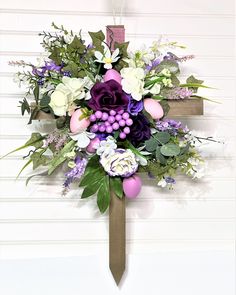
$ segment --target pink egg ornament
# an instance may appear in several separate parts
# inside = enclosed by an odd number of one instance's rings
[[[121,84],[122,77],[121,77],[120,73],[113,69],[108,69],[103,78],[104,80],[104,82],[106,82],[110,80],[114,80],[120,84]]]
[[[141,191],[142,183],[141,178],[137,175],[135,174],[130,177],[126,178],[123,179],[123,190],[125,194],[126,198],[131,199],[136,198],[140,192]]]
[[[157,120],[163,117],[164,113],[163,109],[159,102],[156,100],[151,98],[148,98],[144,99],[144,108],[151,116],[154,120]]]
[[[87,118],[80,119],[81,115],[83,114],[81,109],[77,109],[72,115],[70,121],[70,129],[72,133],[82,132],[83,131],[87,129],[87,128],[90,124],[90,120]]]
[[[95,138],[91,140],[89,144],[86,148],[86,150],[87,152],[92,154],[96,152],[96,148],[100,142],[99,138],[95,137]]]

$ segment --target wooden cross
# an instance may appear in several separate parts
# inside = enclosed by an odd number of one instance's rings
[[[109,212],[109,266],[112,274],[115,280],[117,285],[118,285],[120,281],[125,270],[126,258],[126,239],[125,202],[125,195],[122,199],[118,198],[111,190],[110,195],[111,199],[110,203]],[[125,40],[125,30],[123,25],[117,26],[109,25],[106,29],[106,41],[113,51],[115,42],[119,43],[123,43]]]

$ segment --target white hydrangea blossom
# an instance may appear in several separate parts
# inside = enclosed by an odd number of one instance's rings
[[[144,86],[145,71],[141,68],[133,68],[129,67],[127,68],[123,68],[120,72],[120,73],[122,77],[123,78],[121,82],[123,90],[127,93],[131,95],[133,99],[139,101],[141,100],[144,93],[145,93]]]
[[[49,104],[53,110],[54,114],[58,116],[62,116],[66,115],[66,112],[69,111],[73,110],[73,104],[74,100],[77,100],[84,99],[86,95],[85,91],[85,87],[88,83],[87,79],[78,78],[74,78],[66,77],[66,76],[62,78],[62,83],[61,83],[57,85],[55,90],[51,95],[51,100]]]

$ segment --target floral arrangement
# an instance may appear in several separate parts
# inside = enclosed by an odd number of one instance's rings
[[[204,161],[197,150],[196,143],[202,139],[192,135],[190,130],[180,122],[166,117],[169,110],[168,101],[173,100],[184,100],[193,98],[204,99],[197,95],[198,88],[204,87],[203,82],[192,76],[182,83],[178,78],[180,71],[180,64],[194,57],[190,55],[179,57],[172,53],[175,49],[184,47],[174,42],[153,42],[152,46],[133,51],[128,50],[129,43],[116,43],[113,50],[110,44],[106,44],[103,32],[89,32],[91,43],[86,44],[81,35],[54,25],[55,33],[41,32],[43,46],[45,52],[38,65],[20,61],[9,64],[23,67],[22,71],[16,74],[17,82],[27,85],[27,91],[23,101],[20,101],[22,114],[29,113],[30,117],[29,124],[34,119],[40,119],[41,113],[46,113],[54,119],[55,129],[52,133],[44,134],[34,132],[25,145],[17,149],[31,148],[27,156],[28,160],[23,169],[32,163],[34,170],[42,166],[46,167],[48,176],[52,174],[60,167],[67,167],[62,192],[66,193],[73,182],[78,182],[79,187],[83,188],[82,199],[97,194],[97,204],[101,212],[105,212],[109,205],[111,189],[120,198],[134,198],[138,196],[142,185],[139,173],[143,172],[155,179],[158,186],[172,188],[175,183],[175,175],[179,171],[193,178],[201,178],[204,173]]]

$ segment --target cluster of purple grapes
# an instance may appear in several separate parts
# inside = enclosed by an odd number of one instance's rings
[[[105,112],[97,111],[89,117],[90,121],[94,123],[91,128],[91,132],[112,133],[118,130],[120,131],[119,136],[121,139],[125,139],[126,137],[130,132],[130,127],[133,123],[133,121],[130,117],[129,113],[125,112],[121,110],[117,112],[114,110],[110,110],[109,113]]]

